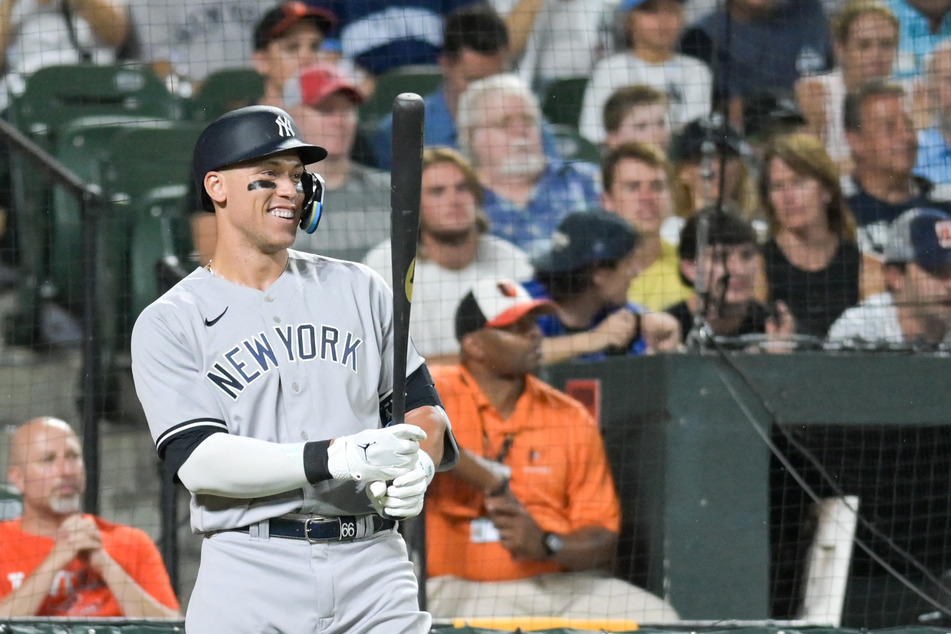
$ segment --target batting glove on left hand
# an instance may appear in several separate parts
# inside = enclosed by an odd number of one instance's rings
[[[428,485],[436,472],[432,459],[425,452],[420,451],[420,458],[413,470],[394,479],[389,486],[384,482],[379,481],[371,483],[366,490],[371,503],[376,511],[383,517],[395,519],[405,519],[417,516],[422,510]]]

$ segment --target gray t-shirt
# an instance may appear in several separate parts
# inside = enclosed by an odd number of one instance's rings
[[[341,188],[326,191],[323,213],[317,231],[312,234],[299,232],[294,244],[295,249],[339,259],[360,261],[371,248],[390,237],[390,201],[391,189],[389,173],[355,163],[351,168],[350,175]],[[320,164],[316,165],[318,173]]]

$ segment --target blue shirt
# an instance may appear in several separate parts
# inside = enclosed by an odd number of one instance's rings
[[[458,135],[455,122],[449,110],[444,91],[441,89],[424,97],[424,146],[447,146],[458,150]],[[377,167],[387,170],[391,169],[392,157],[392,137],[393,117],[390,113],[380,121],[379,127],[373,138],[373,146]],[[560,158],[556,139],[547,122],[542,121],[542,140],[545,153],[552,158]]]
[[[916,165],[915,174],[923,177],[934,183],[951,184],[951,147],[947,143],[944,137],[937,128],[928,128],[918,132],[918,141],[919,147]]]
[[[904,0],[888,0],[887,5],[897,18],[899,26],[898,39],[898,50],[894,71],[895,77],[904,78],[919,76],[923,73],[925,58],[938,42],[951,36],[951,11],[943,17],[937,32],[932,33],[929,19]]]
[[[563,336],[592,330],[611,314],[619,307],[605,307],[594,319],[587,329],[582,330],[570,329],[561,322],[554,313],[538,315],[538,323],[544,336],[549,337]],[[532,297],[538,299],[551,299],[545,286],[537,278],[522,284]],[[639,336],[626,351],[614,354],[640,355],[645,353],[647,347],[643,336]],[[610,355],[606,352],[600,352],[581,355],[575,358],[582,360],[595,361],[605,360]],[[628,302],[624,305],[634,312],[640,314],[645,312],[642,306]]]
[[[563,218],[573,212],[584,211],[600,207],[601,185],[599,168],[595,164],[584,162],[566,162],[559,160],[549,160],[526,207],[521,207],[491,190],[485,188],[483,208],[490,221],[490,233],[515,244],[531,257],[535,257],[548,250],[551,238]]]
[[[338,28],[329,37],[340,40],[343,55],[373,74],[379,74],[393,67],[411,64],[435,64],[443,44],[443,17],[459,7],[474,4],[476,0],[306,0],[309,5],[330,9],[339,19]]]
[[[932,182],[919,176],[914,176],[917,193],[905,201],[893,203],[877,199],[864,190],[859,183],[852,178],[843,179],[843,190],[846,195],[846,199],[858,226],[858,242],[863,253],[882,255],[884,247],[889,238],[891,223],[905,211],[917,207],[928,207],[951,213],[951,202],[947,197],[946,188],[936,188]]]
[[[779,88],[791,91],[796,80],[803,75],[826,70],[833,57],[829,25],[821,4],[816,0],[789,0],[777,3],[777,8],[762,19],[746,22],[730,20],[729,47],[726,46],[728,20],[726,10],[718,10],[706,15],[685,31],[681,40],[681,52],[699,58],[718,71],[715,75],[715,93],[720,96],[727,90],[730,97],[746,97],[766,87]]]

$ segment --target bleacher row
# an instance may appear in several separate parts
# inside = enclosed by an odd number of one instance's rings
[[[141,65],[91,66],[47,66],[31,76],[22,95],[12,100],[6,119],[81,180],[100,189],[105,206],[99,216],[100,311],[115,306],[103,315],[106,333],[126,334],[137,314],[157,296],[156,267],[159,261],[187,263],[192,253],[187,204],[191,149],[203,126],[227,110],[258,102],[263,92],[263,78],[251,68],[235,68],[216,71],[191,98],[174,95],[148,67]],[[12,344],[31,344],[37,342],[40,299],[52,300],[67,309],[79,310],[84,290],[82,256],[84,252],[83,213],[79,198],[40,173],[35,162],[19,151],[8,157],[11,182],[11,208],[16,229],[21,273],[18,284],[19,309],[6,326],[6,338]],[[370,140],[380,120],[389,113],[396,94],[409,91],[425,95],[435,90],[443,79],[438,66],[404,66],[379,76],[373,96],[360,107],[360,128],[353,158],[369,165],[374,163]],[[577,134],[577,124],[585,78],[553,83],[541,100],[544,111],[566,157],[597,160],[597,148]]]

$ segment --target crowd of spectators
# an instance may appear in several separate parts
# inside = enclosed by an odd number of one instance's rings
[[[300,234],[295,249],[363,263],[391,281],[388,171],[406,149],[392,147],[392,117],[366,120],[361,112],[380,76],[411,64],[439,71],[443,85],[426,97],[420,228],[411,329],[416,347],[429,361],[454,423],[465,460],[459,472],[436,477],[430,524],[452,555],[430,548],[430,570],[482,583],[599,567],[617,529],[616,501],[597,438],[588,438],[586,414],[529,375],[544,363],[680,351],[697,344],[788,353],[803,338],[843,347],[902,343],[926,349],[951,343],[951,24],[948,4],[915,0],[737,0],[690,19],[685,0],[432,0],[370,1],[290,0],[273,6],[218,0],[161,5],[130,0],[69,0],[60,4],[0,0],[0,53],[5,64],[1,98],[16,98],[29,74],[45,64],[145,62],[182,98],[188,98],[209,75],[228,66],[252,67],[265,78],[260,103],[286,109],[307,141],[328,149],[328,158],[316,166],[325,183],[325,216],[316,234]],[[505,453],[513,446],[502,430],[524,395],[555,420],[570,414],[565,433],[582,435],[591,455],[551,459],[567,470],[577,461],[593,472],[591,497],[603,507],[597,531],[545,508],[547,499],[521,480],[502,457],[483,455],[483,444]],[[545,116],[549,89],[572,77],[587,83],[568,134],[595,146],[599,159],[574,155]],[[214,247],[214,221],[193,192],[189,199],[197,264],[205,265]],[[496,572],[467,577],[466,558],[488,557],[519,562]],[[495,292],[521,301],[503,318]],[[462,552],[479,521],[479,544],[496,544]],[[478,418],[485,427],[480,436],[466,425]],[[483,321],[462,326],[459,319],[474,313]],[[588,539],[572,551],[572,530]],[[674,613],[658,602],[663,619]]]

